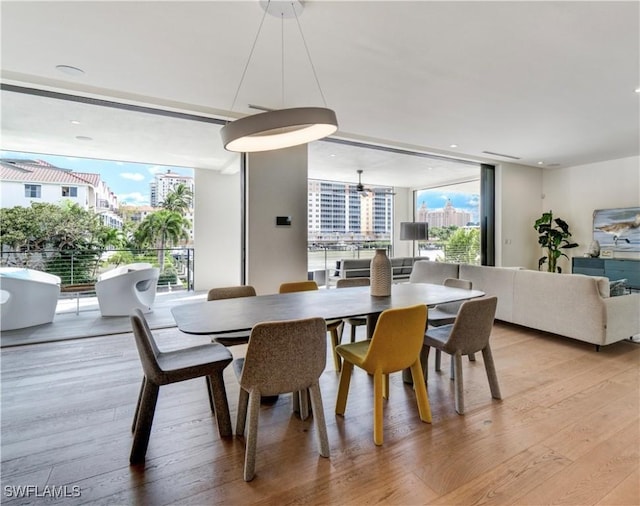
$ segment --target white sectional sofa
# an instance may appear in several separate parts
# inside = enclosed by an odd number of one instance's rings
[[[524,326],[561,335],[594,344],[598,347],[624,340],[640,333],[640,293],[609,297],[609,278],[571,274],[559,274],[514,268],[506,268],[420,261],[415,264],[410,281],[441,283],[443,276],[471,280],[473,288],[498,297],[497,319]]]

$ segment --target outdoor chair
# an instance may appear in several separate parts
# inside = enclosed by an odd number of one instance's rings
[[[102,316],[128,316],[133,309],[139,309],[144,313],[150,313],[155,299],[160,270],[147,263],[134,263],[115,268],[100,275],[95,285],[95,289]]]
[[[220,437],[232,436],[232,429],[223,375],[223,371],[232,360],[232,356],[228,349],[218,343],[213,343],[165,352],[160,351],[154,339],[147,322],[141,310],[135,309],[130,317],[134,335],[144,374],[132,425],[132,431],[134,435],[130,458],[133,465],[144,461],[148,445],[160,386],[168,384],[201,377],[207,377],[210,405],[216,416]]]
[[[374,444],[383,445],[383,399],[389,398],[389,374],[410,368],[415,390],[420,418],[424,422],[431,423],[431,413],[420,361],[420,354],[423,344],[427,313],[427,308],[423,304],[404,308],[388,309],[381,313],[373,333],[372,339],[344,344],[337,347],[337,352],[343,359],[343,366],[340,378],[335,413],[344,416],[351,376],[354,364],[373,375],[374,393],[374,413],[373,422]]]
[[[462,355],[467,355],[481,351],[493,399],[501,399],[501,395],[494,363],[489,343],[490,336],[493,325],[497,303],[497,297],[493,296],[467,301],[462,304],[453,324],[428,329],[424,339],[424,345],[421,357],[423,368],[424,379],[425,383],[428,377],[427,364],[429,352],[431,347],[451,355],[453,366],[453,376],[455,391],[455,408],[460,415],[464,414]],[[436,371],[440,371],[439,364],[436,364]]]
[[[209,301],[243,297],[256,296],[256,292],[254,287],[249,285],[241,285],[237,286],[216,288],[209,289],[207,299]],[[231,346],[245,344],[249,341],[249,333],[244,331],[240,332],[233,332],[222,334],[218,334],[213,337],[212,341],[217,342],[225,346]]]
[[[317,442],[320,455],[327,458],[330,452],[319,383],[319,379],[326,365],[325,321],[321,318],[306,319],[260,323],[253,328],[245,357],[234,361],[234,368],[240,384],[236,430],[238,436],[244,436],[248,408],[248,422],[244,470],[244,481],[250,481],[254,478],[260,404],[261,396],[272,396],[290,392],[309,391],[314,415]]]
[[[7,267],[1,267],[0,272],[0,331],[6,331],[34,326],[53,322],[60,292],[61,277],[33,269]]]

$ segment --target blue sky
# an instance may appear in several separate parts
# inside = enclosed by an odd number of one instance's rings
[[[427,208],[431,210],[440,209],[444,207],[448,199],[450,199],[454,208],[458,210],[463,210],[471,213],[473,222],[479,222],[479,210],[480,194],[449,191],[444,191],[440,189],[427,190],[419,191],[416,201],[417,208],[420,208],[423,202],[426,204]]]
[[[120,204],[141,205],[149,205],[150,194],[149,183],[153,181],[155,174],[166,172],[168,168],[173,172],[183,175],[193,175],[193,170],[189,168],[112,161],[62,156],[25,153],[10,151],[0,151],[0,157],[5,158],[42,160],[60,168],[70,169],[76,172],[82,172],[99,173],[111,190],[118,196]]]

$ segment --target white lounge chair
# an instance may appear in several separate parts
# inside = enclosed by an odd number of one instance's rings
[[[60,290],[61,277],[36,270],[24,268],[4,267],[0,269],[0,299],[1,313],[0,330],[4,331],[29,327],[53,322]]]
[[[139,309],[144,313],[151,312],[155,298],[160,269],[152,267],[149,263],[133,263],[116,268],[99,275],[95,288],[102,316],[128,316],[135,309]]]

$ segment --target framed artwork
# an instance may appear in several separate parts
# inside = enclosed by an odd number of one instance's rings
[[[599,241],[601,249],[624,252],[640,252],[640,207],[634,207],[630,208],[626,208],[595,210],[593,214],[593,239]]]

